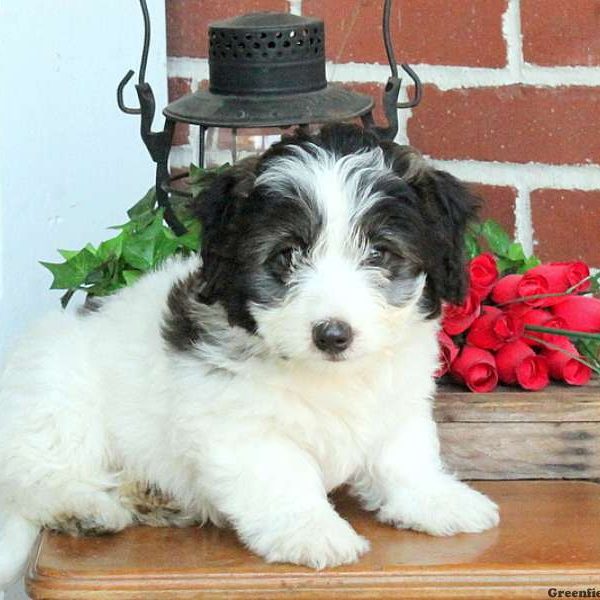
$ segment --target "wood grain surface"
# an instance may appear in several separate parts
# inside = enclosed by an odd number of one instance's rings
[[[183,599],[202,598],[253,599],[257,598],[288,599],[477,598],[547,598],[548,588],[581,589],[600,585],[600,485],[588,482],[536,481],[480,482],[475,486],[496,500],[501,508],[502,522],[498,528],[479,534],[462,534],[444,539],[408,531],[399,531],[376,522],[372,515],[362,511],[345,496],[334,498],[336,506],[372,544],[372,550],[356,564],[316,572],[307,568],[289,565],[270,565],[243,549],[232,531],[212,527],[180,529],[132,528],[114,536],[95,538],[76,538],[45,532],[31,561],[27,583],[28,593],[35,599],[57,600],[88,599]]]
[[[553,385],[540,392],[528,392],[514,388],[502,387],[490,394],[474,394],[458,386],[442,385],[436,399],[435,410],[444,460],[450,469],[464,479],[600,479],[600,387],[595,380],[591,385],[582,387]]]
[[[529,421],[538,422],[542,421],[559,422],[600,422],[600,382],[596,379],[586,386],[579,387],[556,384],[551,385],[545,389],[537,392],[530,392],[514,387],[501,386],[491,393],[485,394],[472,393],[461,386],[449,384],[440,385],[436,396],[435,409],[435,418],[438,423],[453,422],[518,422]]]

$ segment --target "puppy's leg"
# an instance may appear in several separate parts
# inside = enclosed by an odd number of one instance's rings
[[[241,445],[239,440],[231,443],[222,442],[218,457],[215,452],[199,468],[203,493],[210,497],[215,506],[235,527],[242,541],[252,550],[270,562],[286,562],[305,565],[318,569],[354,562],[369,549],[369,542],[357,534],[347,522],[339,516],[328,501],[320,472],[312,457],[286,439],[272,436],[246,440]]]
[[[85,535],[101,535],[120,531],[133,523],[133,513],[123,506],[114,492],[100,489],[88,489],[87,485],[73,483],[67,486],[72,492],[68,502],[64,504],[64,509],[56,508],[52,516],[45,525],[49,528],[76,536]]]
[[[439,454],[439,445],[435,423],[427,414],[407,420],[380,448],[365,473],[357,482],[355,492],[361,497],[368,508],[378,509],[378,519],[400,528],[408,528],[434,535],[450,535],[460,532],[479,532],[498,525],[498,507],[484,495],[472,489],[444,471]]]

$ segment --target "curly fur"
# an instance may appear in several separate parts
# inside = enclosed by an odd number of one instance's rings
[[[495,504],[446,473],[440,458],[431,405],[437,361],[436,335],[441,302],[461,300],[465,287],[463,233],[477,202],[451,175],[432,169],[413,149],[383,142],[354,126],[334,125],[315,136],[297,135],[283,140],[257,160],[242,163],[215,179],[197,208],[205,226],[201,257],[172,261],[83,314],[54,313],[30,329],[9,358],[0,380],[0,577],[3,585],[19,571],[41,526],[57,528],[76,534],[117,531],[134,523],[186,525],[208,521],[233,525],[243,543],[267,560],[297,563],[319,568],[355,561],[369,546],[332,507],[326,494],[344,483],[381,521],[438,535],[483,530],[498,523]]]

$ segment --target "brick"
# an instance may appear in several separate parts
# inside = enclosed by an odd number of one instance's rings
[[[289,3],[285,0],[229,0],[221,2],[214,0],[167,0],[166,5],[167,40],[167,56],[207,57],[208,43],[207,30],[209,23],[251,12],[268,11],[289,12]]]
[[[583,65],[587,66],[600,65],[600,3],[596,0],[521,0],[521,23],[523,38],[523,50],[525,61],[534,64],[547,66],[564,65]]]
[[[431,0],[398,0],[394,3],[390,27],[398,62],[421,63],[486,67],[503,67],[506,63],[506,46],[502,33],[502,16],[507,6],[507,0],[467,0],[453,1]],[[354,0],[345,3],[342,9],[340,0],[303,0],[302,6],[303,14],[324,18],[326,29],[327,57],[336,62],[350,62],[387,63],[382,36],[382,0]]]
[[[492,219],[497,222],[513,237],[515,233],[515,203],[517,195],[517,190],[510,186],[498,186],[475,183],[470,183],[468,187],[483,200],[480,215],[480,220]]]
[[[471,88],[442,91],[433,86],[426,86],[422,103],[413,112],[408,122],[408,134],[412,144],[425,153],[440,159],[474,159],[486,161],[533,162],[556,164],[600,163],[600,96],[599,89],[579,86],[554,88],[514,85],[495,88]]]
[[[169,103],[191,92],[191,80],[184,78],[172,78],[174,77],[168,79],[168,95]],[[186,145],[188,144],[189,130],[189,126],[182,123],[177,123],[176,125],[172,143],[173,146]]]
[[[600,267],[600,190],[589,191],[571,190],[537,189],[532,192],[531,199],[534,238],[537,242],[534,251],[543,261],[580,259],[595,267]]]

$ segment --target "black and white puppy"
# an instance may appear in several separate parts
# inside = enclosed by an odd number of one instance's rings
[[[463,233],[477,203],[453,176],[430,167],[413,149],[379,141],[372,135],[352,125],[331,125],[314,136],[297,134],[275,145],[259,159],[244,161],[216,178],[197,207],[204,224],[202,256],[171,262],[106,301],[98,311],[84,317],[63,313],[50,316],[25,337],[10,358],[0,381],[0,581],[7,582],[22,564],[40,527],[64,527],[75,522],[77,530],[119,530],[136,521],[135,506],[122,491],[136,481],[157,488],[180,507],[177,523],[195,520],[232,525],[248,547],[268,560],[290,562],[321,568],[356,561],[370,546],[330,505],[326,494],[343,483],[383,522],[436,535],[481,531],[498,524],[496,505],[443,470],[431,409],[438,355],[436,338],[442,301],[459,302],[465,291]]]

